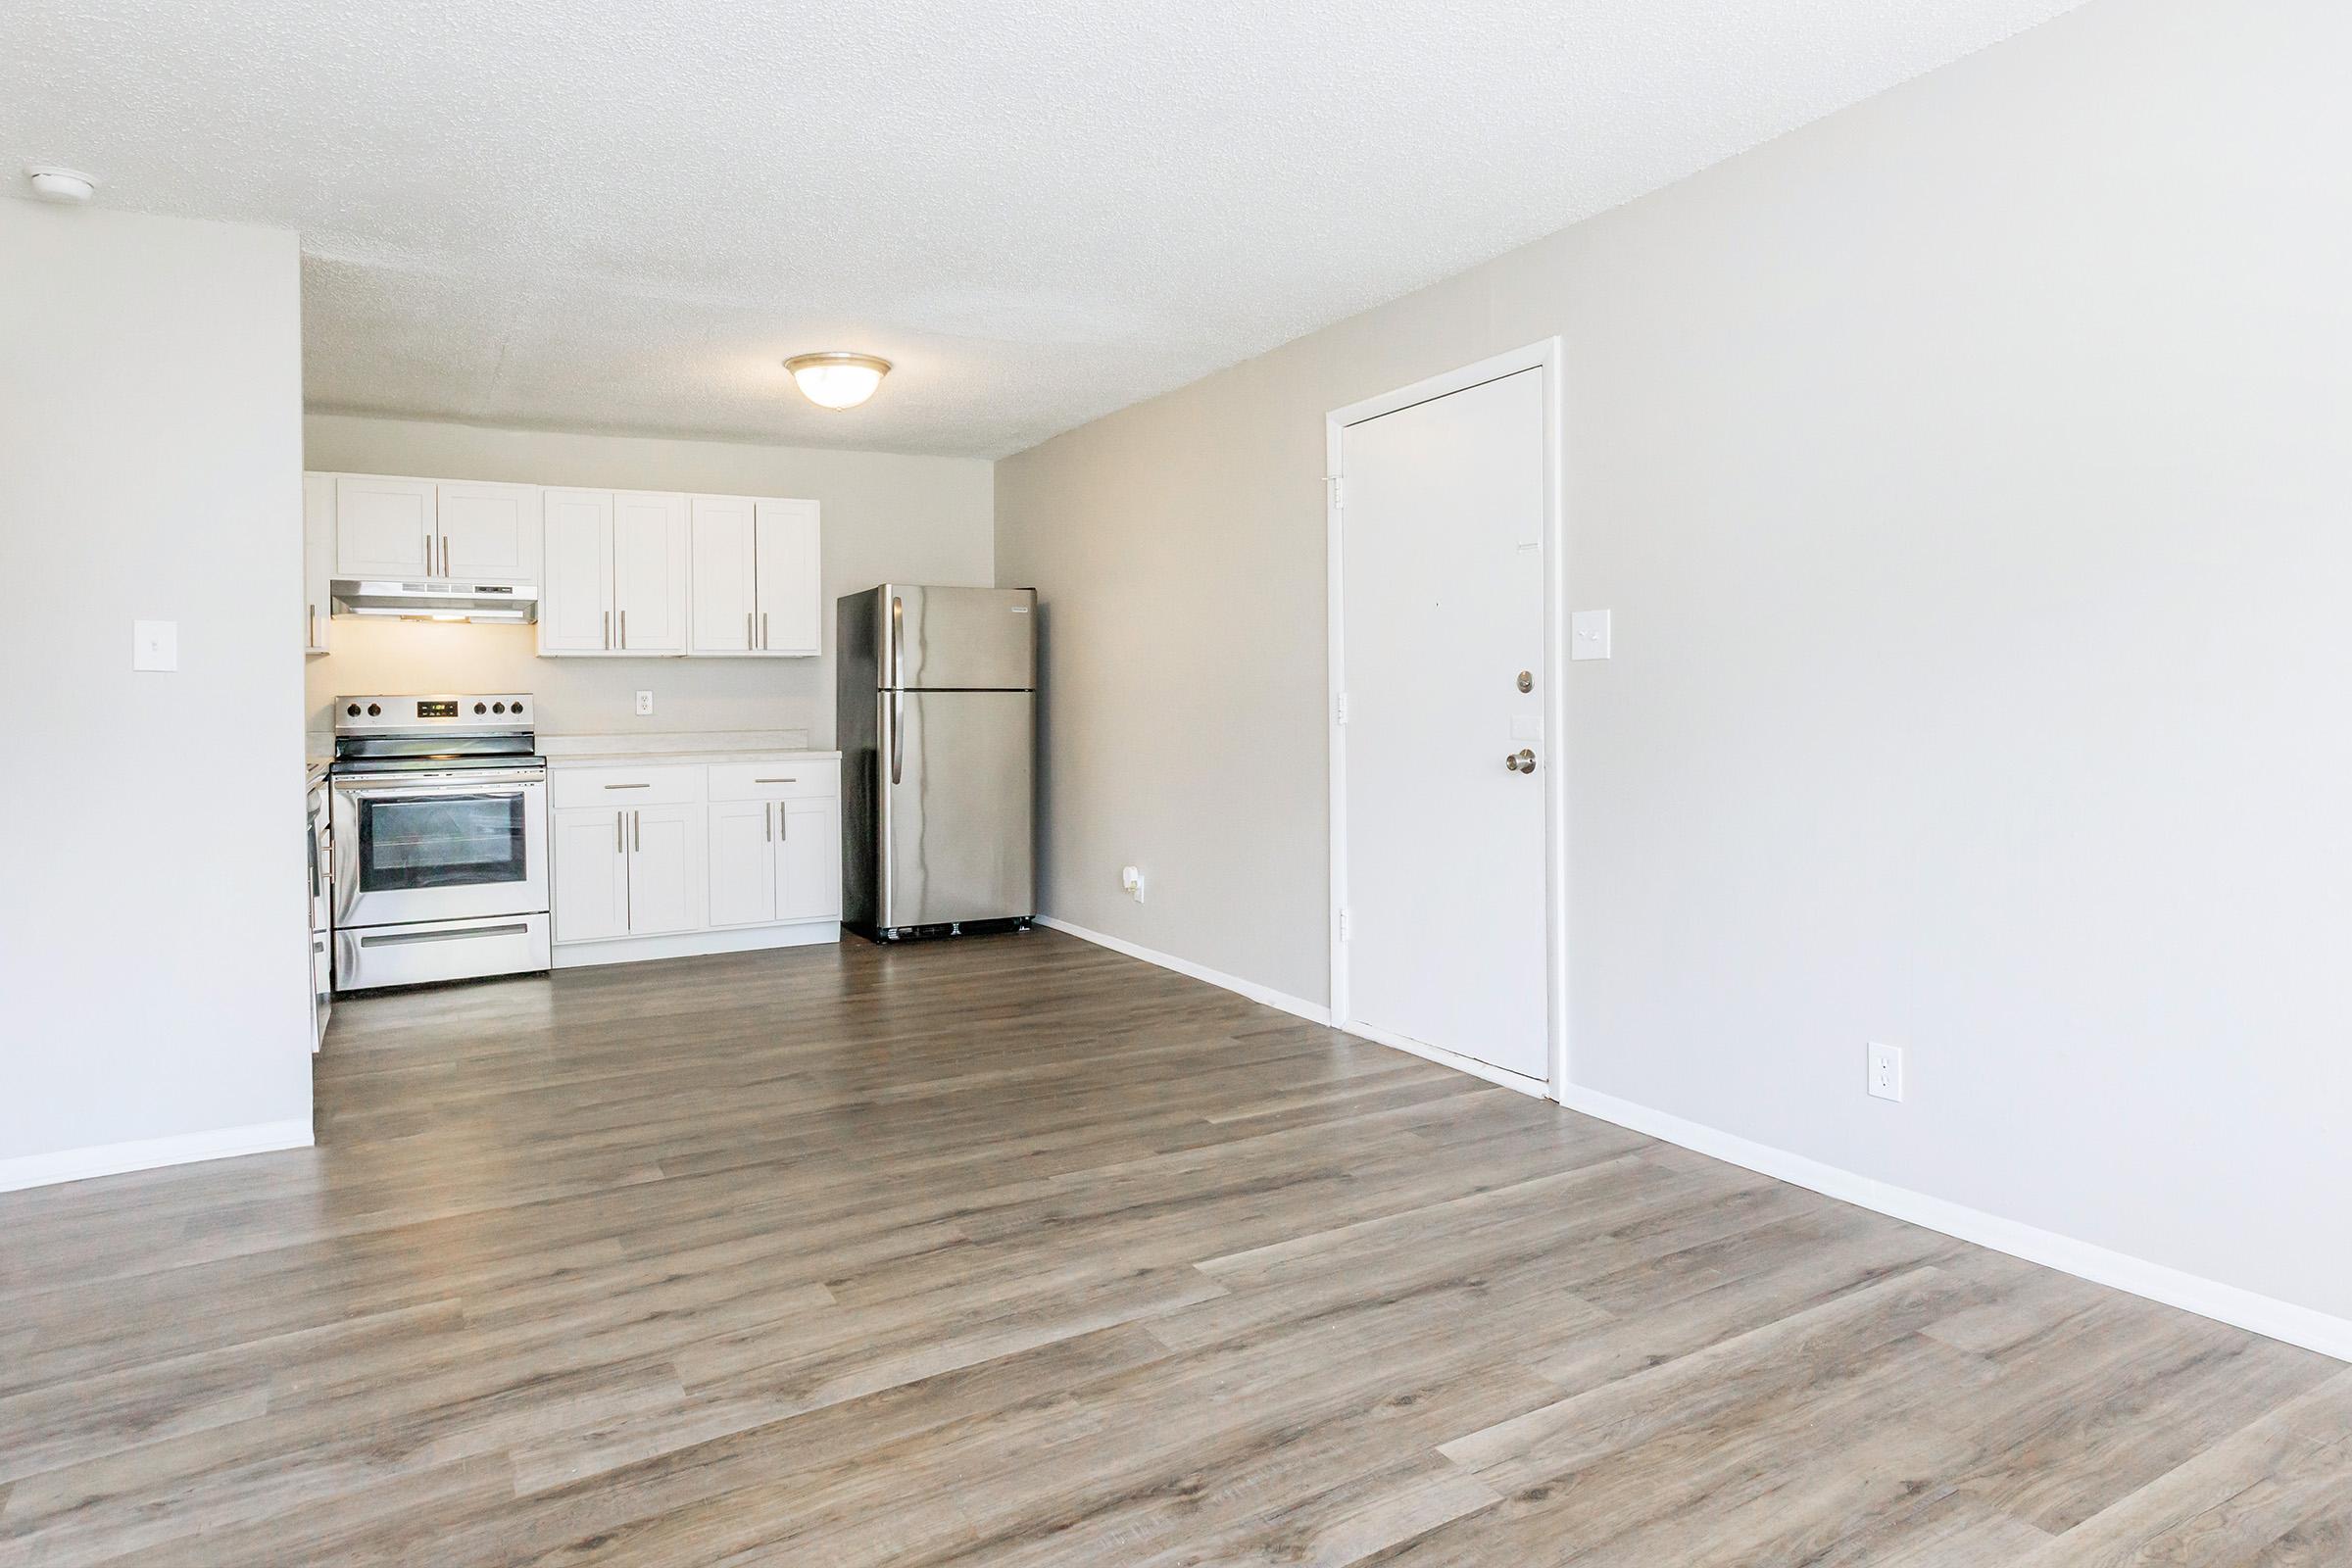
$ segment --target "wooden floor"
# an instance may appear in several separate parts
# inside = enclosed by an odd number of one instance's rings
[[[1895,1223],[1342,1036],[1062,936],[1041,932],[885,952],[859,945],[607,969],[344,1003],[319,1067],[318,1149],[0,1197],[0,1564],[808,1565],[1034,1564],[1960,1565],[2352,1564],[2352,1375],[2332,1361]]]

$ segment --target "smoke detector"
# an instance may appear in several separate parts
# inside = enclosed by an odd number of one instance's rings
[[[90,176],[72,170],[52,167],[27,167],[24,172],[35,198],[49,203],[77,206],[87,204],[94,196],[96,185]]]

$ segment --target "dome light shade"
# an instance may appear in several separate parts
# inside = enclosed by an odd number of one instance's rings
[[[870,355],[843,352],[825,352],[799,355],[783,362],[802,393],[816,406],[836,411],[855,408],[871,398],[891,367],[890,362]]]

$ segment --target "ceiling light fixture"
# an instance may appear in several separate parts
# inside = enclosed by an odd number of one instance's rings
[[[74,171],[53,167],[31,166],[24,171],[36,199],[62,205],[85,205],[94,197],[95,182],[87,175]]]
[[[827,410],[842,411],[859,406],[873,396],[885,374],[892,368],[890,362],[870,355],[843,352],[823,352],[796,356],[783,362],[802,393],[811,402]]]

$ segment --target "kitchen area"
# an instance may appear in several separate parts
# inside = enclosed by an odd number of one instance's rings
[[[1025,927],[1033,915],[1034,593],[868,581],[835,595],[820,500],[314,470],[304,474],[304,648],[308,672],[306,836],[314,1051],[324,1043],[336,996],[627,962],[835,943],[852,934],[882,941]]]

